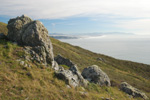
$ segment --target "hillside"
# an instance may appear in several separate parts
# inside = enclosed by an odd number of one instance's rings
[[[6,26],[7,26],[7,24],[2,22],[0,22],[0,33],[2,33],[7,34],[8,30]]]
[[[71,45],[52,38],[50,38],[52,42],[53,46],[54,55],[56,56],[60,54],[65,57],[72,60],[73,62],[77,64],[81,72],[85,67],[93,65],[98,65],[103,71],[107,73],[111,80],[112,87],[101,87],[97,85],[91,83],[85,88],[81,87],[73,88],[68,88],[64,81],[57,79],[50,65],[46,67],[36,62],[28,61],[25,60],[24,56],[28,55],[23,51],[23,47],[16,45],[16,44],[3,39],[0,40],[0,85],[1,83],[0,92],[0,98],[3,100],[14,100],[18,99],[25,100],[23,99],[30,100],[85,100],[105,100],[105,98],[109,98],[111,100],[131,100],[134,98],[129,98],[129,96],[118,89],[119,85],[123,80],[127,82],[146,93],[150,99],[150,72],[149,74],[150,69],[150,65],[148,65],[126,61],[115,59],[101,54],[97,54],[81,48],[76,46]],[[136,98],[134,99],[140,100],[140,98]],[[27,64],[28,67],[23,65]],[[7,27],[4,24],[3,27]],[[0,33],[4,31],[0,31]],[[98,60],[101,58],[102,60]]]
[[[120,60],[107,56],[100,54],[94,53],[90,51],[84,49],[77,46],[73,46],[67,43],[64,43],[58,40],[51,38],[51,40],[53,44],[54,50],[54,54],[56,55],[60,54],[70,59],[77,64],[80,69],[81,70],[82,70],[86,67],[96,64],[96,65],[100,66],[100,68],[106,72],[110,78],[113,83],[117,86],[123,81],[125,81],[142,90],[148,93],[149,93],[150,93],[150,72],[149,74],[150,69],[150,65],[149,65],[138,63],[133,62],[129,61]],[[106,61],[101,61],[97,60],[97,58],[101,58],[105,60]]]

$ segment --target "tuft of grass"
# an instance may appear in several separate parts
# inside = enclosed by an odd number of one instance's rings
[[[61,66],[65,69],[69,69],[70,67],[66,65],[59,65]]]

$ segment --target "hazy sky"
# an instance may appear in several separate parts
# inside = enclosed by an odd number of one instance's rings
[[[43,22],[44,25],[48,28],[49,32],[64,33],[79,33],[106,32],[129,32],[143,35],[147,34],[150,35],[150,0],[0,0],[0,21],[5,22],[6,22],[11,18],[25,14],[29,16],[33,19],[37,19]]]

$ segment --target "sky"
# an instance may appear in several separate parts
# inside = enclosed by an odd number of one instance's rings
[[[150,35],[150,0],[0,0],[0,22],[4,22],[7,23],[10,18],[12,18],[23,15],[24,14],[30,17],[35,20],[39,20],[43,23],[50,33],[63,33],[68,34],[83,33],[104,32],[121,32],[132,33],[140,35]]]

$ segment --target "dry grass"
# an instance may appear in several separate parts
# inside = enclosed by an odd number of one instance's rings
[[[4,33],[6,36],[8,32],[7,26],[6,28],[7,24],[0,22],[0,33]]]
[[[67,88],[65,82],[56,78],[54,73],[50,66],[48,67],[43,67],[41,68],[39,64],[28,61],[25,61],[26,63],[31,65],[32,67],[31,68],[22,66],[15,60],[19,59],[26,60],[21,56],[26,54],[22,52],[22,47],[20,47],[5,40],[0,40],[0,91],[0,99],[3,100],[23,100],[27,99],[32,100],[102,100],[102,98],[113,98],[116,100],[120,100],[121,97],[123,99],[121,100],[125,100],[129,99],[130,100],[127,95],[117,89],[118,88],[112,87],[101,87],[97,85],[93,84],[89,84],[89,86],[84,89],[82,88],[84,87],[72,88]],[[79,92],[85,92],[88,94],[83,94]],[[6,46],[7,48],[4,47]],[[5,51],[5,56],[4,54]]]
[[[150,65],[149,65],[127,61],[115,59],[111,57],[100,54],[94,53],[90,51],[84,49],[77,46],[73,46],[67,43],[64,43],[52,38],[51,39],[52,43],[53,43],[55,57],[56,56],[59,54],[60,54],[69,59],[70,59],[75,63],[76,63],[81,71],[86,67],[97,64],[101,69],[105,71],[113,82],[116,82],[114,83],[117,87],[121,82],[125,81],[139,89],[147,93],[147,94],[150,98],[150,72]],[[101,61],[97,61],[97,58],[102,58],[106,61],[105,62]]]
[[[150,82],[149,77],[150,79],[150,74],[148,73],[150,70],[150,66],[142,64],[125,61],[118,60],[104,55],[94,53],[76,46],[73,46],[69,44],[61,42],[55,39],[51,38],[54,47],[54,51],[55,55],[60,54],[67,58],[71,59],[73,62],[77,64],[80,70],[91,65],[95,64],[100,66],[102,70],[104,70],[108,75],[114,84],[114,86],[112,87],[101,87],[95,84],[89,84],[84,90],[83,87],[73,88],[67,88],[65,82],[56,78],[54,73],[50,66],[48,67],[44,67],[39,64],[35,62],[29,61],[25,61],[26,63],[31,65],[32,67],[31,68],[27,67],[21,66],[17,60],[17,59],[26,60],[22,57],[26,55],[23,51],[22,48],[5,40],[0,40],[0,100],[101,100],[104,98],[110,98],[113,100],[131,100],[134,98],[129,98],[128,95],[119,90],[118,90],[117,86],[119,85],[121,81],[126,81],[136,87],[142,90],[147,93],[147,94],[150,98]],[[100,58],[104,58],[106,62],[98,61],[95,59]],[[80,92],[88,92],[85,95]],[[140,100],[140,97],[135,99]],[[6,28],[6,25],[2,25],[5,26]],[[0,32],[2,32],[1,29]]]

